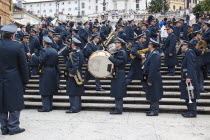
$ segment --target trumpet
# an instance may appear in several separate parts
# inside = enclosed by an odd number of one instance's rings
[[[144,54],[148,51],[150,50],[147,48],[146,49],[138,50],[137,53],[140,54]],[[133,59],[137,57],[133,55],[131,53],[130,56],[131,59]]]
[[[193,103],[192,100],[193,98],[194,100],[194,90],[193,92],[194,88],[194,86],[193,88],[191,81],[188,85],[187,83],[187,88],[189,100],[189,104]]]

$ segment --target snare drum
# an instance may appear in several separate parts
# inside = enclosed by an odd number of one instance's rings
[[[97,51],[93,53],[90,57],[88,63],[88,70],[90,73],[92,75],[97,78],[105,78],[109,77],[112,73],[112,69],[114,68],[114,64],[110,61],[106,55],[106,53],[109,53],[105,51]]]

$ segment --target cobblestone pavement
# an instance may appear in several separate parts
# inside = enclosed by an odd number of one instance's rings
[[[39,113],[35,110],[25,110],[21,112],[21,127],[25,128],[27,132],[12,136],[4,136],[0,135],[0,140],[210,140],[210,115],[198,115],[198,117],[189,119],[184,118],[179,114],[161,114],[157,117],[146,117],[144,113],[129,113],[127,112],[122,115],[118,116],[109,115],[109,112],[83,111],[77,114],[65,114],[65,111],[53,111],[49,113]]]

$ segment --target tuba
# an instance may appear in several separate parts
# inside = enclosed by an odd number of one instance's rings
[[[114,32],[113,30],[112,30],[107,38],[103,43],[105,47],[107,47],[111,40],[115,37]]]
[[[207,45],[207,42],[203,40],[202,40],[198,42],[196,46],[196,49],[205,50],[209,49],[208,48]]]
[[[150,50],[147,48],[146,49],[138,50],[137,53],[140,54],[144,54],[148,51]],[[137,56],[135,56],[131,54],[130,53],[130,58],[133,59],[136,57]]]
[[[74,75],[75,82],[76,80],[77,85],[82,85],[83,84],[83,80],[80,72],[77,70],[75,77]],[[73,54],[76,52],[71,52],[69,55],[69,57],[73,65],[73,61],[72,54]]]

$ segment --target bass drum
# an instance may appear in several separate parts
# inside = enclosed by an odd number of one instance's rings
[[[105,51],[97,51],[93,53],[90,57],[88,63],[88,70],[90,73],[92,75],[97,78],[106,78],[112,75],[112,71],[114,67],[114,64],[107,58],[106,53],[109,53]]]

